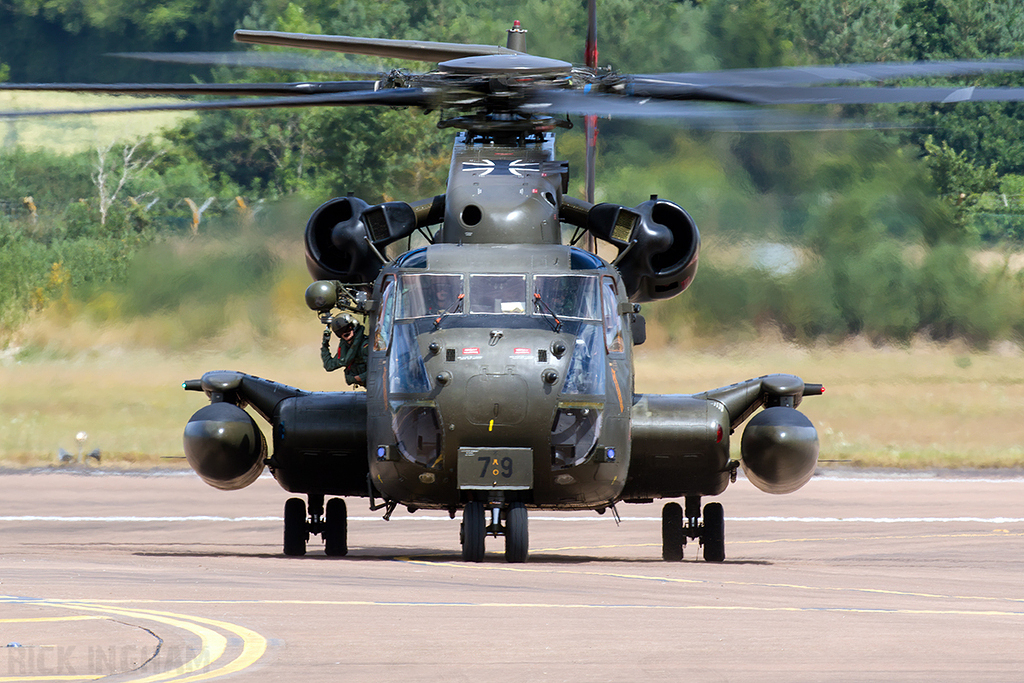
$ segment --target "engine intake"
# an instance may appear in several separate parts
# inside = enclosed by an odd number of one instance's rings
[[[307,267],[311,275],[318,280],[336,280],[348,284],[365,284],[373,281],[386,261],[382,251],[387,245],[411,234],[417,227],[416,213],[410,205],[404,202],[391,202],[371,206],[357,197],[340,197],[326,202],[314,211],[307,224],[305,234],[305,248]]]
[[[696,274],[700,243],[699,232],[693,220],[685,210],[673,202],[653,198],[632,209],[609,203],[595,205],[587,215],[587,227],[594,235],[615,245],[620,251],[613,263],[620,271],[630,300],[636,304],[671,298],[685,290]]]

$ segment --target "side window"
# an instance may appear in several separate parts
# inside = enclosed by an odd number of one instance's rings
[[[603,317],[606,349],[609,353],[624,352],[624,347],[622,324],[622,317],[618,312],[618,303],[614,278],[606,276],[602,280]]]
[[[374,350],[379,351],[387,350],[394,322],[395,293],[395,276],[388,276],[382,288],[381,306],[374,337]]]

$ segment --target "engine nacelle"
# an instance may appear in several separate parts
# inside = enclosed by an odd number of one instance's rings
[[[753,417],[745,428],[741,441],[742,465],[747,478],[759,489],[768,493],[781,494],[790,493],[802,487],[814,473],[818,457],[819,443],[816,429],[807,417],[793,408],[777,406],[767,408]]]
[[[317,492],[329,495],[357,496],[366,495],[368,474],[367,427],[367,392],[320,392],[283,399],[275,408],[272,421],[275,426],[271,471],[284,490],[297,493]]]
[[[413,208],[405,202],[392,202],[371,206],[357,197],[340,197],[326,202],[314,211],[307,224],[305,234],[305,246],[307,269],[316,280],[336,280],[348,284],[363,284],[373,282],[385,262],[383,247],[409,235],[416,229],[417,221]]]
[[[254,482],[262,472],[267,453],[267,446],[264,436],[251,416],[236,405],[226,402],[217,402],[206,406],[195,413],[186,425],[184,432],[184,450],[189,464],[205,483],[222,490],[234,490],[243,488]]]
[[[586,227],[595,235],[616,245],[620,253],[613,263],[621,273],[630,302],[641,303],[671,298],[685,290],[693,280],[697,270],[700,242],[699,231],[690,215],[674,202],[654,198],[631,209],[614,204],[598,204],[589,210]]]
[[[729,416],[722,403],[683,395],[650,395],[635,395],[632,413],[630,468],[622,496],[626,500],[650,499],[691,495],[711,496],[721,494],[729,485]]]

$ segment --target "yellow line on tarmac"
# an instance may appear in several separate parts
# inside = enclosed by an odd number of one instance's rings
[[[690,579],[667,576],[659,576],[593,571],[561,570],[492,564],[471,564],[452,562],[437,562],[407,558],[395,558],[401,561],[417,565],[442,567],[456,569],[578,576],[590,576],[647,581],[661,583],[694,584],[704,584],[710,582],[706,578]],[[964,601],[1024,603],[1023,598],[1007,597],[934,594],[930,593],[857,587],[814,586],[798,584],[751,582],[725,580],[714,582],[719,585],[801,590],[813,592],[873,594]],[[990,614],[999,614],[1022,616],[1021,612],[994,612]],[[920,613],[959,613],[940,611],[924,611]],[[988,612],[966,612],[970,614],[989,614]],[[918,613],[907,609],[904,613]]]
[[[153,683],[170,679],[184,674],[191,673],[211,664],[221,657],[226,649],[227,640],[223,635],[207,628],[193,624],[178,618],[171,618],[144,611],[125,608],[115,608],[70,601],[66,603],[56,603],[56,605],[71,609],[100,612],[120,616],[137,617],[155,621],[191,632],[201,638],[202,646],[198,654],[192,660],[173,670],[138,679],[134,679],[134,683]],[[52,601],[47,601],[43,604],[54,605]]]
[[[187,617],[195,622],[201,622],[234,633],[243,641],[242,651],[236,658],[227,664],[211,671],[178,680],[176,683],[184,683],[203,680],[235,673],[244,669],[256,662],[265,653],[267,646],[266,639],[257,633],[247,628],[226,622],[193,616]],[[152,612],[144,610],[130,610],[157,615],[163,615],[180,616],[162,612]],[[132,683],[144,683],[152,679],[140,679]]]
[[[85,615],[79,615],[75,616],[51,617],[13,618],[15,619],[0,619],[0,623],[22,623],[43,622],[66,621],[71,621],[92,620],[103,619],[104,617]]]
[[[525,609],[559,609],[623,611],[630,610],[653,611],[703,611],[794,612],[829,612],[863,614],[948,615],[975,617],[979,616],[1024,617],[1024,612],[992,610],[936,609],[850,607],[838,606],[808,607],[791,606],[765,607],[742,605],[695,605],[637,604],[559,603],[492,602],[449,602],[346,600],[252,600],[253,603],[268,605],[302,605],[360,607],[437,608],[477,609],[481,608],[500,609],[520,608]],[[938,597],[960,599],[976,599],[969,596],[933,596]],[[218,668],[216,675],[224,675],[226,671]],[[879,591],[900,595],[906,594],[895,591]],[[206,605],[213,601],[201,601]],[[856,592],[862,589],[848,589]],[[996,601],[1001,598],[989,598]],[[224,601],[228,604],[236,601]],[[196,678],[183,680],[200,680]]]
[[[226,675],[240,671],[255,663],[265,652],[267,647],[266,639],[252,630],[227,622],[167,612],[124,607],[114,607],[88,602],[53,600],[19,602],[25,604],[95,612],[123,617],[132,617],[154,621],[191,632],[201,639],[200,652],[191,660],[176,669],[130,680],[134,683],[157,683],[174,679],[176,683],[188,683]],[[196,672],[212,665],[223,656],[227,648],[227,637],[202,624],[224,630],[239,637],[242,642],[242,649],[239,655],[224,665],[201,673]],[[31,677],[15,679],[0,678],[0,683],[17,680],[61,680],[51,677]],[[71,677],[63,680],[94,680],[103,676]],[[79,616],[79,619],[98,619],[103,617]],[[66,619],[75,620],[75,616]]]

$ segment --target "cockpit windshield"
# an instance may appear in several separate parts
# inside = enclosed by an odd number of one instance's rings
[[[539,300],[539,304],[557,317],[593,319],[601,319],[600,302],[597,277],[589,275],[535,275],[533,279],[535,293]]]
[[[526,275],[470,275],[469,282],[470,313],[526,313]]]
[[[401,302],[399,318],[411,318],[427,316],[436,316],[446,312],[451,313],[463,290],[463,276],[459,274],[412,274],[406,273],[401,276]]]

